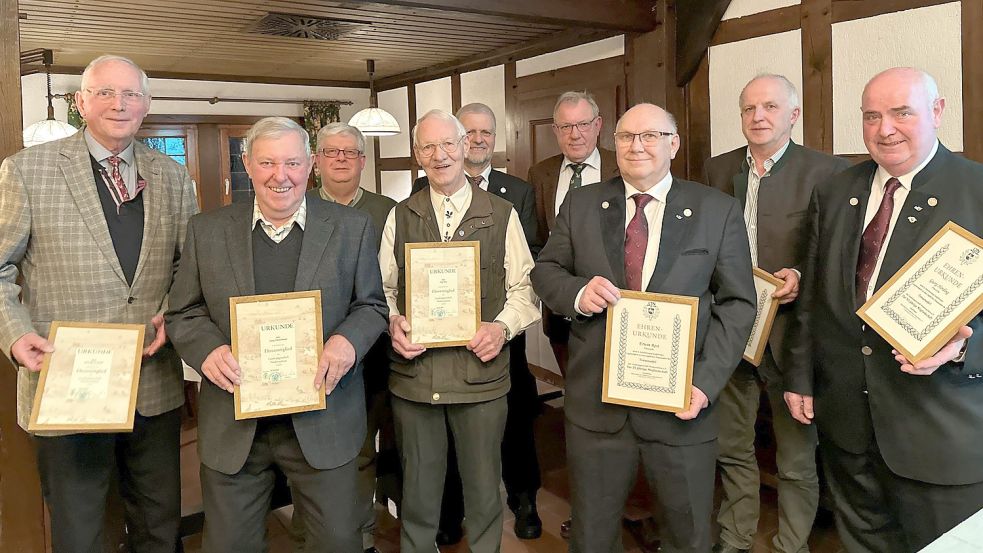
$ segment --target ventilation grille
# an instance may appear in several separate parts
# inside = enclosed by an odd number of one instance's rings
[[[280,13],[270,13],[249,28],[246,32],[272,36],[334,41],[372,25],[366,22]]]

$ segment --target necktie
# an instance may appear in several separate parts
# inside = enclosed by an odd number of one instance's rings
[[[867,289],[874,272],[879,254],[884,245],[894,206],[894,194],[901,184],[898,179],[892,177],[887,181],[883,198],[875,215],[862,234],[860,252],[858,258],[856,276],[856,303],[858,307],[865,303]]]
[[[636,194],[630,197],[635,203],[636,207],[635,214],[627,226],[625,236],[625,270],[628,289],[642,291],[642,271],[648,240],[649,229],[647,220],[644,213],[645,206],[654,198],[647,194]]]
[[[120,165],[121,159],[117,156],[111,156],[106,159],[111,167],[110,178],[117,189],[121,198],[121,202],[125,202],[130,200],[129,194],[120,172]]]
[[[578,188],[583,185],[582,178],[581,174],[586,166],[586,163],[572,163],[567,166],[571,169],[573,173],[570,180],[569,187],[570,190]]]
[[[473,177],[465,173],[465,175],[470,184],[479,188],[483,180],[484,180],[482,175],[478,175]]]

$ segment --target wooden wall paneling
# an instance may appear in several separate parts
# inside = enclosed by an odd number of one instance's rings
[[[704,55],[692,78],[686,86],[687,113],[686,142],[688,146],[686,163],[687,167],[687,179],[704,183],[703,164],[711,155],[710,138],[711,127],[709,97],[709,69],[708,56]]]
[[[507,162],[506,166],[507,172],[523,179],[527,178],[527,174],[517,174],[516,159],[516,152],[518,136],[519,122],[517,88],[516,64],[513,60],[504,64],[505,109],[506,113],[505,124],[505,133]]]
[[[450,79],[452,106],[452,114],[456,114],[457,112],[462,106],[461,77],[459,73],[451,75]]]
[[[794,5],[737,18],[725,20],[720,23],[711,41],[711,45],[716,45],[790,31],[800,27],[800,6]],[[860,3],[872,3],[870,2],[856,2]]]
[[[379,137],[371,137],[370,139],[373,145],[374,172],[375,192],[382,194],[381,175],[381,164],[380,141]],[[370,90],[370,106],[378,106],[377,90]],[[403,132],[409,132],[409,129],[403,129]]]
[[[835,23],[871,17],[884,14],[958,1],[959,0],[887,0],[867,1],[845,0],[833,0],[832,5],[832,22]],[[980,19],[974,20],[974,25],[979,25]],[[967,30],[964,25],[963,30]]]
[[[833,153],[833,112],[832,41],[832,0],[803,0],[801,6],[802,87],[800,94],[803,107],[799,124],[803,125],[803,138],[805,146],[829,153]]]
[[[412,131],[416,124],[418,116],[417,112],[416,103],[415,84],[407,85],[408,119],[410,128],[407,129],[406,138],[405,138],[409,145],[409,162],[407,167],[401,167],[401,169],[409,169],[411,174],[412,181],[415,181],[420,175],[420,168],[416,161]]]
[[[967,158],[983,163],[983,100],[983,39],[983,0],[962,0],[961,8],[962,28],[962,61],[964,154]]]

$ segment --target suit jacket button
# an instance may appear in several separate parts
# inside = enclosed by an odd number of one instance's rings
[[[864,346],[861,348],[861,352],[866,356],[870,356],[872,353],[872,349],[868,346]]]
[[[432,395],[432,399],[435,401],[439,401],[440,399],[440,395],[439,393],[435,393]]]
[[[135,300],[135,298],[133,297],[128,297],[127,299],[127,303],[129,304],[133,304]]]

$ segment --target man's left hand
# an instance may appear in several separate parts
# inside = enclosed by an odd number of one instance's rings
[[[143,351],[143,357],[150,357],[156,354],[159,350],[167,341],[167,337],[165,327],[165,323],[163,314],[158,314],[153,317],[151,322],[156,331],[156,335],[154,339]]]
[[[780,305],[790,303],[796,299],[799,293],[799,274],[794,270],[790,268],[784,268],[772,274],[776,277],[783,280],[784,284],[773,293],[772,298],[779,300]]]
[[[487,362],[495,358],[500,352],[505,342],[504,329],[502,325],[496,322],[482,322],[478,330],[472,339],[467,345],[466,348],[471,351],[483,362]]]
[[[923,376],[927,376],[932,374],[941,366],[953,360],[959,354],[969,337],[973,334],[973,330],[968,326],[962,326],[955,336],[933,356],[918,362],[912,363],[902,354],[896,350],[892,350],[896,360],[901,364],[900,369],[903,372],[914,375]]]
[[[337,334],[331,336],[325,344],[319,359],[318,370],[314,382],[315,389],[320,389],[323,383],[325,395],[329,395],[334,390],[341,378],[345,376],[355,363],[356,355],[354,348],[347,338],[341,335]]]
[[[682,420],[690,420],[694,419],[699,415],[700,411],[709,405],[709,401],[706,395],[699,388],[694,385],[692,387],[689,409],[675,414],[676,417]]]

